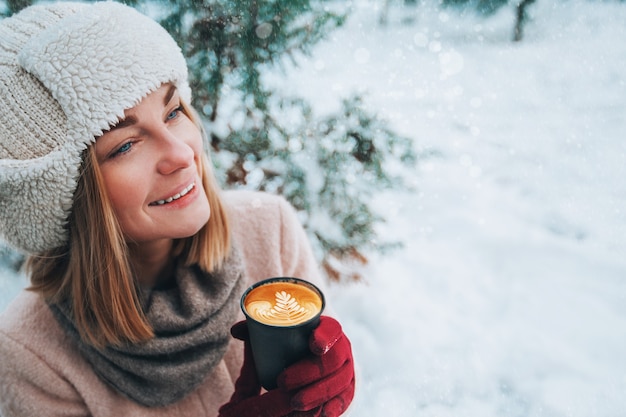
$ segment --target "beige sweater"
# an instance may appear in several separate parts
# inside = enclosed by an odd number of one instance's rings
[[[165,407],[147,408],[128,399],[101,381],[57,323],[47,306],[37,294],[24,291],[11,303],[0,317],[0,416],[45,417],[70,416],[118,417],[150,416],[209,417],[217,416],[219,407],[229,399],[242,362],[242,343],[233,340],[223,360],[196,390],[178,402]],[[250,284],[265,278],[275,276],[292,276],[304,278],[324,287],[306,235],[298,221],[294,210],[284,199],[266,194],[238,191],[225,192],[225,201],[229,208],[234,238],[239,244],[244,258],[246,278]]]

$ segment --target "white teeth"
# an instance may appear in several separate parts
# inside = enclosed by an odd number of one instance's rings
[[[168,203],[169,203],[180,198],[185,195],[193,189],[196,183],[192,183],[180,192],[164,200],[159,200],[151,204],[152,205],[162,205]]]

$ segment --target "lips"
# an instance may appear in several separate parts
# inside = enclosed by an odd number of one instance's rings
[[[164,205],[170,203],[179,199],[189,193],[195,186],[195,182],[186,187],[178,193],[167,198],[155,201],[149,204],[149,206],[153,206]]]

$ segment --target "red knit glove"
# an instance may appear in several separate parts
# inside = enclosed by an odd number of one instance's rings
[[[260,395],[261,386],[256,375],[246,323],[240,322],[234,325],[231,332],[234,337],[244,341],[244,361],[240,375],[235,384],[235,391],[229,402],[219,409],[219,417],[337,417],[345,411],[353,399],[355,385],[353,360],[350,342],[343,332],[339,323],[333,318],[322,316],[319,325],[313,332],[310,339],[311,355],[287,368],[279,375],[277,388]]]

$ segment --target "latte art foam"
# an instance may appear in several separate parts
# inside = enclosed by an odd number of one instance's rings
[[[245,303],[245,308],[249,316],[256,320],[267,324],[279,326],[290,326],[305,322],[316,316],[319,312],[321,308],[321,301],[318,295],[308,287],[288,282],[275,282],[255,288],[246,298]]]

